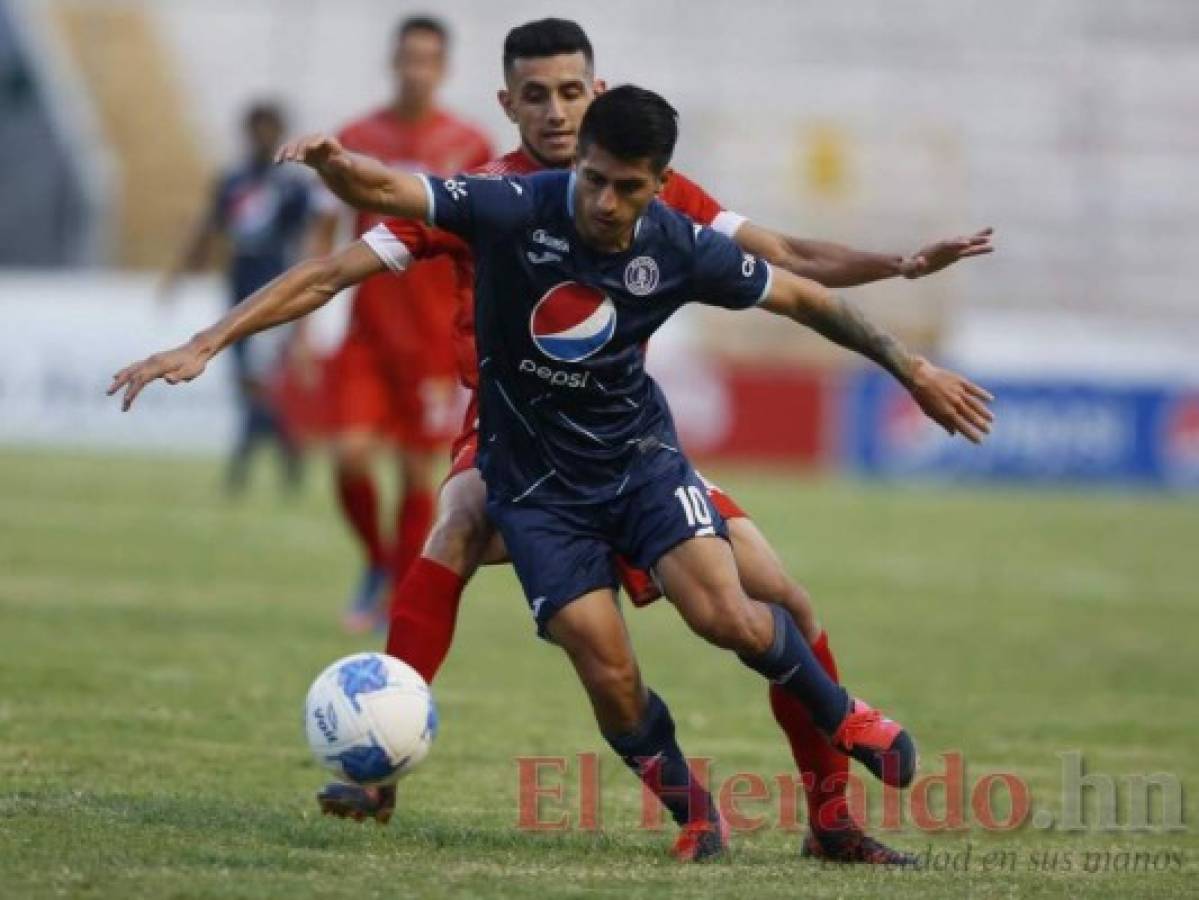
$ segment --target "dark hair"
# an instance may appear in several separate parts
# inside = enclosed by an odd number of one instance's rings
[[[281,106],[273,101],[256,101],[249,106],[244,114],[243,123],[246,128],[253,128],[264,123],[274,124],[281,130],[286,130],[286,116]]]
[[[403,19],[396,28],[395,35],[396,41],[400,42],[411,33],[422,31],[431,33],[437,36],[443,44],[448,46],[450,42],[450,30],[443,20],[429,15],[413,15]]]
[[[584,30],[574,21],[556,18],[545,18],[525,23],[510,30],[505,39],[503,50],[503,69],[506,76],[510,72],[515,60],[540,58],[582,52],[590,69],[595,64],[592,46]]]
[[[677,111],[663,98],[654,92],[632,85],[622,85],[600,95],[589,107],[580,126],[578,142],[580,156],[593,142],[625,162],[647,157],[655,171],[662,172],[670,162],[678,136]]]

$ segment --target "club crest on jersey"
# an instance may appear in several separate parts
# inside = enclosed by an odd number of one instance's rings
[[[617,320],[616,308],[610,298],[597,289],[571,281],[556,284],[536,304],[530,317],[530,333],[533,341],[542,353],[553,359],[565,362],[580,362],[600,350],[612,337],[615,332]]]
[[[635,296],[646,296],[653,292],[659,282],[659,268],[655,260],[648,256],[639,256],[628,263],[624,275],[624,283],[627,290]]]

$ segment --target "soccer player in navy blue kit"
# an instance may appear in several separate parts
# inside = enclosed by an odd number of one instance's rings
[[[221,175],[213,187],[209,205],[189,237],[177,260],[164,276],[160,294],[168,298],[181,273],[203,267],[218,236],[225,238],[230,248],[226,273],[230,306],[235,305],[281,274],[295,261],[298,243],[310,211],[310,188],[305,180],[272,164],[286,127],[283,110],[271,103],[261,102],[250,106],[243,121],[246,149],[244,160]],[[298,488],[301,471],[300,449],[287,431],[268,393],[267,379],[281,349],[281,340],[246,338],[233,344],[236,387],[241,416],[238,433],[225,476],[228,489],[234,495],[244,490],[251,453],[261,441],[273,441],[280,455],[287,487]]]
[[[674,851],[683,859],[703,859],[724,849],[726,833],[707,791],[691,777],[665,703],[642,684],[615,597],[614,551],[652,570],[690,628],[802,700],[834,745],[892,785],[907,785],[915,772],[915,746],[904,729],[851,696],[827,676],[785,610],[750,600],[741,589],[724,525],[679,446],[664,396],[644,370],[644,342],[675,310],[692,300],[738,309],[759,306],[802,323],[880,363],[906,386],[927,413],[949,431],[977,439],[989,429],[986,391],[911,354],[826,289],[742,253],[730,240],[655,202],[677,137],[676,112],[658,95],[626,85],[594,101],[580,129],[577,171],[518,177],[399,178],[369,204],[389,214],[426,218],[470,241],[476,259],[476,318],[482,402],[480,467],[487,483],[489,515],[502,532],[541,634],[564,648],[588,693],[601,731],[612,747],[658,796],[682,829]],[[251,305],[174,351],[152,357],[117,373],[110,392],[126,387],[125,407],[150,380],[190,381],[231,337],[283,321],[300,311]],[[317,142],[292,145],[286,155],[309,163],[337,192],[339,171],[353,160]]]

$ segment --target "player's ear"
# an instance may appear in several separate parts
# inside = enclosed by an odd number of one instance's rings
[[[660,196],[673,174],[673,169],[669,166],[667,166],[658,177],[658,185],[655,194],[656,196]]]
[[[607,88],[606,82],[602,79],[596,78],[593,82],[593,94],[596,98],[606,92]]]
[[[499,89],[496,94],[498,102],[509,121],[515,124],[517,120],[512,101],[512,96],[507,89]]]

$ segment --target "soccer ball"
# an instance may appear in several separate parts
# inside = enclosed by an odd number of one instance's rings
[[[420,674],[400,660],[381,653],[357,653],[334,662],[317,677],[308,692],[305,705],[305,732],[315,759],[343,779],[362,785],[391,784],[416,766],[426,755],[438,729],[438,715],[431,692]]]

